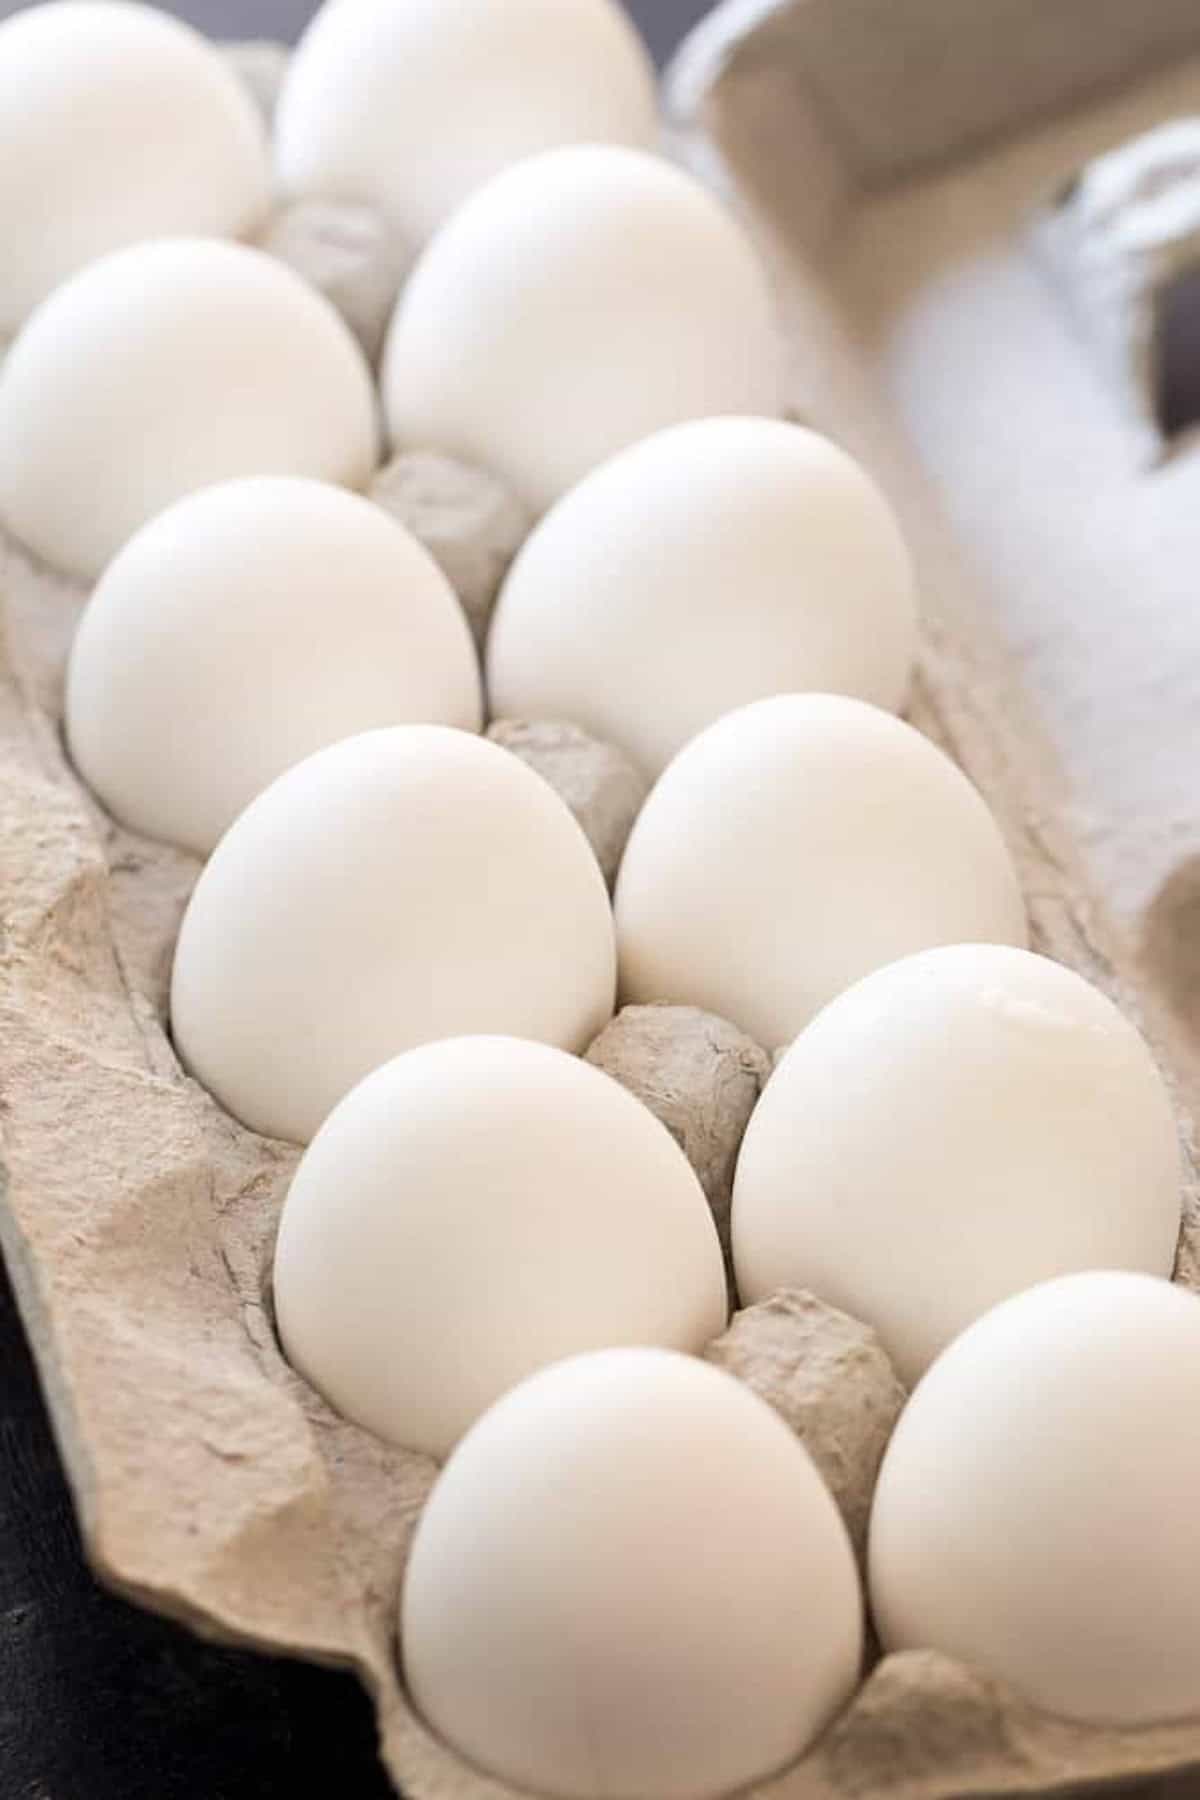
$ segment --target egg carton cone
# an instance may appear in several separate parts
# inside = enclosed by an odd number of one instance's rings
[[[175,933],[200,865],[194,858],[119,830],[92,802],[63,756],[61,727],[64,663],[85,592],[0,546],[0,1091],[4,1095],[0,1237],[38,1364],[92,1567],[108,1586],[210,1638],[356,1670],[376,1704],[383,1761],[408,1800],[499,1800],[508,1790],[472,1769],[427,1730],[407,1702],[396,1654],[397,1605],[410,1536],[437,1472],[429,1459],[393,1448],[337,1417],[283,1362],[274,1331],[268,1275],[278,1212],[299,1153],[243,1129],[181,1071],[168,1034],[166,997]],[[926,626],[910,718],[958,760],[996,812],[1018,864],[1037,946],[1111,992],[1149,1035],[1177,1097],[1188,1170],[1178,1279],[1200,1288],[1200,1215],[1189,1119],[1200,1093],[1200,1065],[1190,1040],[1140,974],[1070,826],[1063,758],[1046,726],[1038,681],[1021,681],[996,608],[984,603],[966,535],[896,410],[873,353],[813,247],[832,232],[838,164],[817,159],[818,120],[797,108],[798,84],[780,56],[740,64],[732,41],[696,101],[716,135],[775,276],[795,409],[864,458],[895,500],[921,569]],[[1200,1760],[1200,1720],[1142,1732],[1106,1732],[1044,1718],[980,1675],[925,1652],[885,1658],[807,1758],[756,1791],[779,1800],[894,1800],[1039,1791],[1087,1779],[1165,1770]],[[790,214],[763,208],[763,153],[792,173]],[[892,2],[886,17],[939,18],[952,39],[960,11]],[[1183,8],[1143,6],[1144,29],[1173,17],[1182,28]],[[997,20],[1034,8],[994,7]]]

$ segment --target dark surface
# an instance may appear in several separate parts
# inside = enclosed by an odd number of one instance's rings
[[[311,1791],[332,1800],[386,1800],[392,1791],[376,1761],[372,1714],[353,1678],[210,1647],[100,1591],[83,1563],[67,1493],[6,1275],[0,1267],[0,1800],[295,1800]]]

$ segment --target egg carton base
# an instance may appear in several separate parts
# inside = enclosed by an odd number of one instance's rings
[[[0,808],[6,853],[0,872],[0,1081],[5,1103],[0,1236],[42,1378],[93,1567],[111,1588],[210,1637],[355,1669],[374,1697],[385,1764],[411,1800],[499,1800],[505,1789],[465,1765],[412,1715],[397,1672],[394,1637],[398,1595],[409,1537],[437,1471],[428,1459],[390,1447],[335,1416],[282,1361],[271,1320],[268,1272],[276,1219],[298,1152],[239,1127],[177,1065],[164,1013],[173,939],[199,865],[193,857],[124,833],[95,806],[68,766],[61,744],[62,668],[84,594],[5,544],[0,555]],[[781,1800],[1036,1791],[1090,1775],[1151,1772],[1200,1753],[1200,1727],[1110,1735],[1039,1718],[998,1688],[932,1655],[886,1658],[810,1757],[761,1789]],[[1022,868],[1039,946],[1134,1000],[1117,972],[1103,923],[1019,773],[1028,747],[986,711],[1001,678],[934,624],[913,699],[912,719],[960,758],[1004,816]],[[1200,1239],[1192,1190],[1180,1273],[1194,1283]]]

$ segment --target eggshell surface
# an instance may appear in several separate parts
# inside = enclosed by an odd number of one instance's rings
[[[1200,1448],[1200,1301],[1176,1286],[1132,1273],[1094,1272],[1053,1281],[1008,1300],[971,1326],[934,1364],[910,1400],[884,1458],[871,1523],[870,1582],[876,1621],[887,1649],[933,1648],[1005,1681],[1045,1711],[1108,1726],[1141,1726],[1200,1713]]]
[[[247,93],[218,53],[198,33],[154,8],[111,0],[58,0],[21,11],[0,25],[0,189],[0,334],[13,331],[53,288],[95,258],[120,247],[165,235],[235,237],[255,230],[267,213],[270,168],[263,125]]]
[[[1024,944],[1026,923],[1017,876],[999,829],[977,791],[941,751],[909,725],[858,699],[805,693],[765,699],[726,715],[687,744],[659,779],[636,822],[623,861],[615,897],[623,1000],[689,1003],[728,1019],[765,1047],[786,1045],[828,1000],[868,972],[911,952],[941,943],[988,941]]]
[[[856,1571],[843,1524],[806,1451],[777,1415],[738,1382],[699,1361],[654,1349],[617,1349],[568,1360],[531,1378],[498,1403],[462,1441],[436,1484],[415,1533],[403,1589],[400,1637],[407,1684],[427,1723],[479,1767],[523,1789],[577,1800],[713,1800],[784,1767],[803,1753],[853,1691],[861,1657],[861,1607]]]
[[[144,526],[109,565],[82,616],[69,664],[66,712],[68,744],[79,769],[115,817],[133,829],[207,855],[247,803],[288,767],[328,744],[374,726],[429,721],[477,731],[482,719],[477,657],[464,616],[442,572],[403,527],[359,496],[308,479],[259,477],[215,486],[185,498]]]
[[[612,1012],[615,958],[611,912],[602,876],[582,830],[548,785],[516,758],[474,735],[433,725],[404,725],[361,734],[316,753],[281,776],[238,817],[203,870],[183,920],[172,973],[173,1040],[184,1064],[238,1119],[265,1134],[307,1143],[337,1101],[371,1070],[420,1042],[467,1033],[510,1033],[581,1051]]]
[[[749,1123],[736,1172],[732,1230],[739,1291],[748,1304],[788,1287],[806,1289],[875,1327],[903,1379],[910,1384],[970,1321],[1007,1296],[1053,1276],[1097,1266],[1170,1276],[1180,1224],[1181,1167],[1176,1124],[1166,1087],[1142,1038],[1109,999],[1071,970],[1025,951],[988,944],[933,949],[876,971],[832,1001],[803,1031],[779,1065]]]
[[[345,1415],[393,1442],[442,1458],[487,1406],[529,1373],[575,1352],[622,1344],[650,1344],[697,1352],[725,1327],[724,1266],[706,1198],[685,1156],[664,1126],[613,1080],[562,1050],[511,1038],[465,1036],[414,1049],[366,1077],[335,1109],[307,1150],[286,1199],[275,1257],[274,1294],[280,1334],[290,1361]]]
[[[778,420],[724,417],[678,425],[632,446],[590,474],[546,515],[520,553],[504,587],[488,643],[488,686],[500,716],[568,718],[621,748],[654,776],[696,732],[737,706],[783,691],[846,692],[894,711],[906,696],[915,649],[916,622],[912,566],[890,507],[869,477],[848,455],[815,433]]]
[[[374,392],[362,353],[334,309],[282,264],[246,246],[199,239],[166,239],[115,252],[72,276],[35,310],[0,367],[0,514],[15,535],[47,561],[87,580],[95,577],[137,528],[176,499],[218,481],[256,474],[305,475],[353,487],[366,484],[378,450]]]
[[[338,0],[321,8],[296,50],[280,99],[276,125],[277,162],[282,185],[288,193],[367,201],[385,214],[408,243],[421,245],[471,192],[514,161],[563,144],[607,141],[635,146],[652,144],[658,125],[654,75],[650,59],[625,14],[612,0],[403,0]]]
[[[605,458],[662,427],[715,413],[777,413],[781,398],[779,356],[767,283],[749,241],[730,213],[693,178],[655,156],[624,148],[592,144],[551,151],[513,166],[473,193],[430,244],[399,299],[384,353],[383,390],[387,425],[396,446],[439,450],[477,462],[507,478],[527,505],[540,512]]]

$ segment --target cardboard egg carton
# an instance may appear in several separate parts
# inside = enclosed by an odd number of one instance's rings
[[[46,1391],[91,1563],[110,1587],[211,1637],[356,1669],[376,1702],[384,1762],[409,1800],[501,1800],[506,1790],[469,1767],[425,1729],[406,1701],[396,1657],[397,1604],[407,1545],[436,1469],[338,1419],[283,1362],[273,1331],[268,1277],[275,1222],[298,1152],[243,1130],[179,1069],[164,1014],[174,936],[199,864],[187,855],[129,836],[97,810],[65,761],[60,734],[64,660],[84,596],[6,544],[0,550],[0,1097],[0,1236]],[[927,625],[911,717],[961,762],[998,814],[1020,868],[1037,945],[1113,993],[1149,1032],[1177,1092],[1186,1142],[1200,1076],[1193,1050],[1140,983],[1063,827],[1065,792],[1059,762],[977,595],[958,540],[815,256],[797,250],[829,228],[758,212],[757,227],[777,278],[797,408],[865,458],[895,498],[921,569]],[[777,1800],[934,1800],[934,1796],[1031,1792],[1088,1778],[1169,1769],[1200,1758],[1200,1721],[1144,1732],[1103,1732],[1040,1717],[988,1680],[931,1654],[885,1658],[809,1757],[759,1790]],[[695,92],[752,195],[762,163],[784,154],[803,187],[805,118],[797,113],[790,75],[772,54],[765,70],[732,54]],[[1200,1215],[1191,1153],[1179,1279],[1200,1287]],[[953,29],[958,12],[949,4],[910,8]],[[1183,23],[1184,7],[1149,4],[1141,15]],[[976,0],[971,22],[1014,8]],[[770,88],[782,108],[756,104]]]

